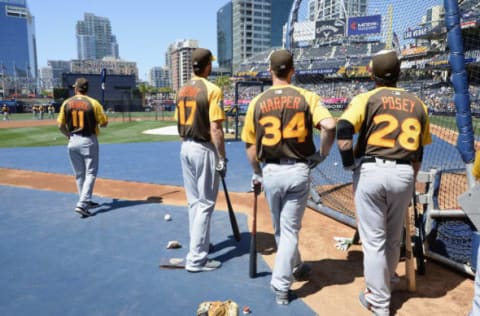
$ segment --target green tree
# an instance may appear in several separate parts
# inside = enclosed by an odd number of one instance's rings
[[[141,97],[141,102],[142,106],[145,106],[145,102],[146,96],[151,94],[154,89],[155,88],[151,86],[144,83],[141,83],[138,87]]]
[[[229,90],[231,87],[231,81],[229,76],[220,76],[215,79],[215,84],[218,86],[225,92],[225,90]]]

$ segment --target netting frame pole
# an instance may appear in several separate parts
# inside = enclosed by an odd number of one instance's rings
[[[459,133],[457,141],[457,148],[466,166],[467,181],[469,188],[475,186],[475,180],[472,174],[473,161],[475,157],[474,142],[474,135],[470,103],[470,98],[468,88],[468,76],[466,70],[462,31],[460,24],[460,12],[457,0],[444,0],[445,16],[445,22],[447,29],[447,41],[450,52],[449,55],[449,60],[452,70],[451,80],[454,90],[454,102],[456,110],[456,120]]]

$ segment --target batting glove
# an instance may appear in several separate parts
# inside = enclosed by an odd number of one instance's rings
[[[353,243],[353,238],[341,237],[334,237],[335,242],[336,240],[335,248],[336,248],[344,252],[348,250]]]
[[[318,151],[313,154],[307,157],[307,162],[310,169],[314,169],[315,167],[326,159],[327,155],[321,155],[323,154],[319,151]]]
[[[263,179],[262,175],[260,175],[253,173],[251,181],[252,189],[258,196],[263,189]]]
[[[217,163],[216,168],[216,170],[220,175],[223,179],[226,175],[227,171],[227,165],[228,159],[224,158],[220,158]]]

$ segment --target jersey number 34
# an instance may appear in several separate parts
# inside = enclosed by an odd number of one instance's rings
[[[262,138],[262,144],[266,146],[274,146],[280,142],[283,137],[283,139],[292,138],[296,138],[299,143],[303,143],[308,135],[308,131],[305,127],[305,113],[301,112],[294,113],[294,115],[282,129],[281,121],[278,117],[272,116],[268,116],[262,117],[258,122],[264,127],[265,133]]]

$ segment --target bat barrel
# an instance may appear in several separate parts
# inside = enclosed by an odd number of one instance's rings
[[[257,195],[255,191],[254,193],[253,218],[252,225],[252,230],[250,244],[250,254],[249,259],[250,257],[249,266],[249,274],[250,278],[254,278],[256,277],[257,269],[257,259],[256,238],[256,227],[257,199]]]
[[[227,204],[229,217],[234,237],[236,241],[240,241],[241,238],[238,226],[232,205],[229,196],[226,184],[224,177],[221,176],[222,183],[224,190],[226,200]]]

